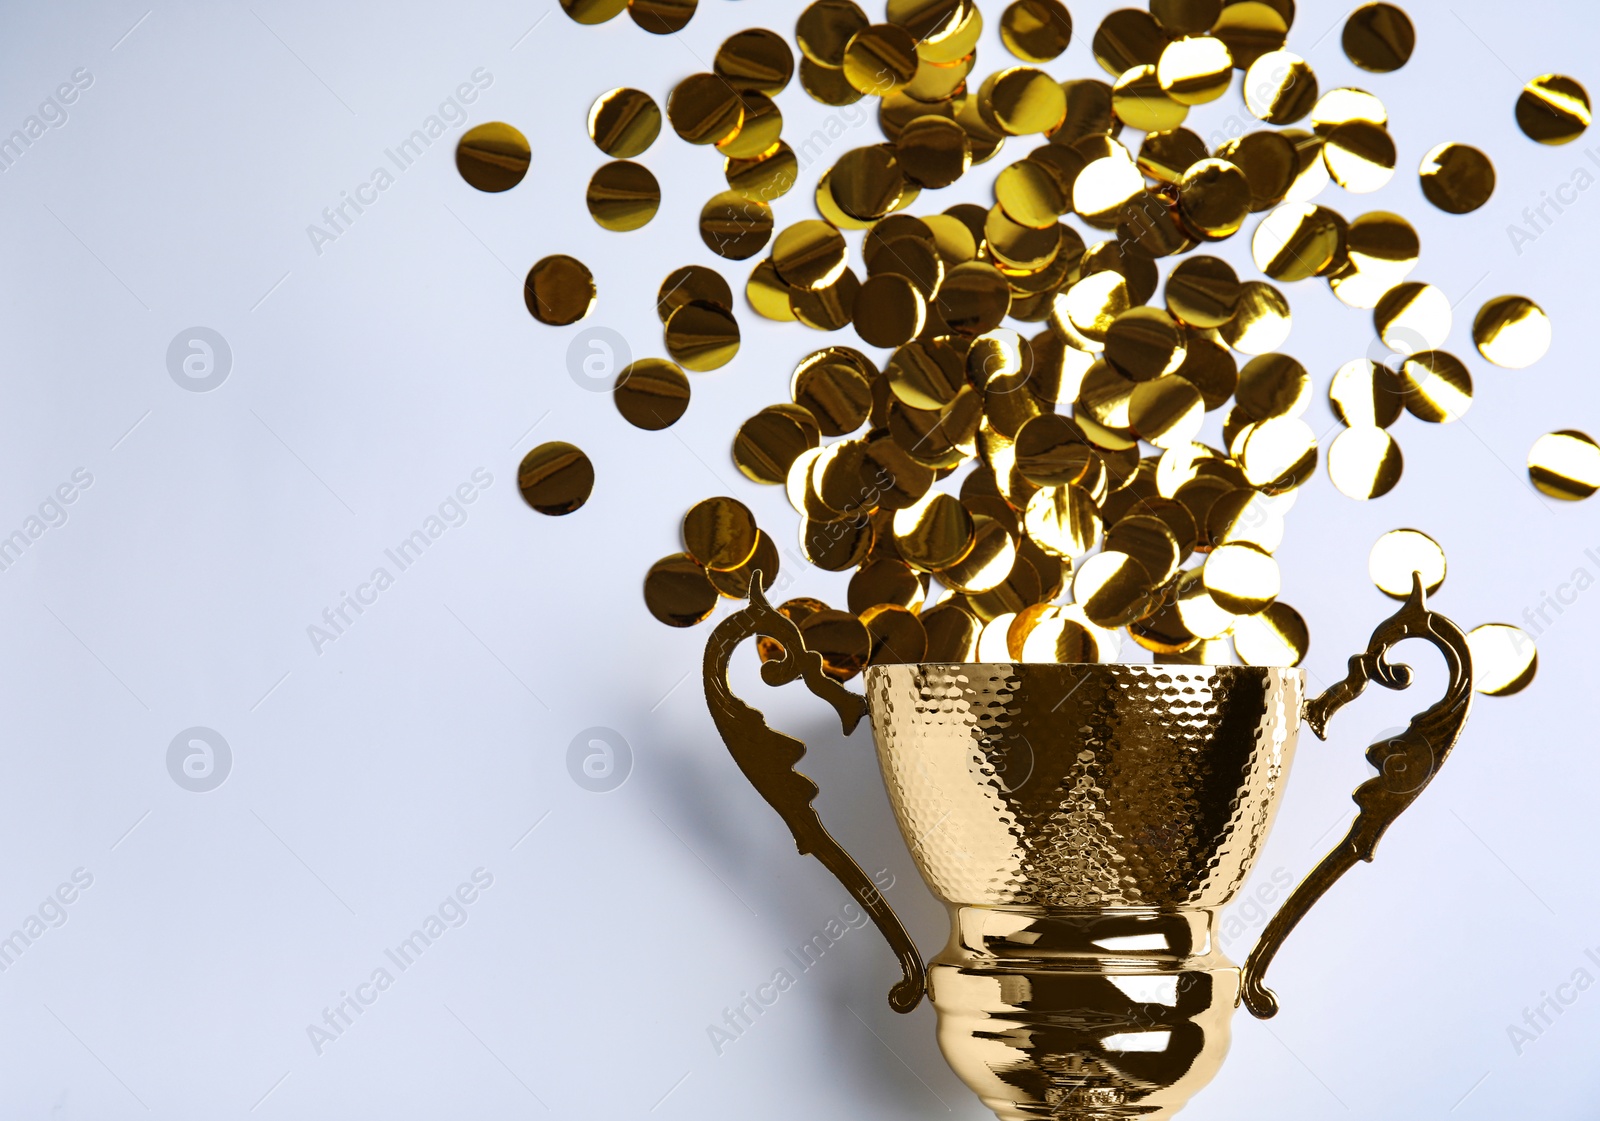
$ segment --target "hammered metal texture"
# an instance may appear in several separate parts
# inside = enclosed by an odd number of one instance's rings
[[[988,906],[1218,908],[1240,888],[1272,823],[1293,754],[1302,705],[1303,676],[1300,670],[1233,666],[985,663],[877,666],[866,674],[867,697],[882,770],[898,821],[929,888],[947,903]]]

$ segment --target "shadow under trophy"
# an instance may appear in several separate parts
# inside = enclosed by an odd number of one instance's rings
[[[1262,978],[1286,936],[1345,871],[1372,856],[1383,833],[1431,780],[1458,737],[1471,705],[1470,653],[1460,628],[1427,609],[1420,578],[1403,606],[1377,628],[1366,651],[1351,658],[1346,678],[1307,700],[1302,670],[1227,665],[998,663],[877,665],[865,670],[865,699],[829,677],[793,622],[769,605],[753,578],[748,605],[716,626],[705,653],[704,680],[709,709],[736,764],[790,827],[800,852],[815,855],[868,912],[898,957],[904,974],[888,994],[893,1009],[909,1013],[927,992],[937,1012],[939,1046],[952,1068],[999,1118],[1101,1121],[1169,1118],[1216,1074],[1229,1046],[1231,1016],[1240,1002],[1262,1019],[1278,1010]],[[1387,661],[1388,649],[1405,638],[1424,638],[1444,654],[1448,691],[1399,735],[1372,745],[1366,754],[1379,773],[1353,793],[1360,811],[1346,835],[1284,902],[1241,970],[1217,946],[1216,918],[1248,877],[1280,805],[1302,716],[1320,738],[1330,717],[1373,681],[1394,690],[1410,686],[1410,667]],[[760,669],[768,685],[800,680],[835,708],[847,734],[869,712],[885,785],[902,833],[927,886],[949,909],[952,934],[928,965],[870,879],[825,829],[811,803],[819,789],[795,768],[806,748],[731,693],[726,670],[736,647],[759,635],[782,646]]]

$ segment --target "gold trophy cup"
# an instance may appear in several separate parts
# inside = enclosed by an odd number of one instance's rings
[[[753,578],[748,606],[723,620],[710,636],[703,669],[708,704],[722,737],[744,774],[790,826],[800,852],[815,854],[869,913],[901,961],[903,976],[889,991],[891,1007],[908,1013],[927,991],[937,1012],[939,1046],[952,1068],[998,1117],[1099,1121],[1169,1118],[1214,1076],[1229,1046],[1231,1014],[1239,1002],[1264,1019],[1278,1010],[1263,975],[1287,934],[1347,869],[1372,857],[1383,832],[1428,784],[1460,734],[1471,700],[1470,650],[1459,627],[1426,608],[1420,578],[1400,610],[1379,626],[1342,681],[1307,701],[1300,669],[1194,665],[1006,663],[878,665],[865,670],[865,699],[825,674],[820,655],[806,649],[796,625],[767,603]],[[1277,812],[1303,716],[1320,739],[1330,717],[1373,681],[1395,690],[1411,684],[1410,669],[1385,660],[1390,647],[1406,638],[1424,638],[1443,653],[1450,679],[1446,694],[1397,736],[1372,745],[1366,754],[1379,773],[1354,791],[1359,813],[1346,835],[1285,901],[1241,970],[1217,947],[1216,918],[1248,877]],[[800,679],[836,709],[848,734],[870,712],[881,769],[898,824],[926,884],[951,912],[950,941],[926,966],[900,921],[861,869],[827,832],[810,803],[819,790],[794,768],[806,750],[730,692],[726,671],[735,647],[759,635],[783,648],[760,668],[769,685]]]

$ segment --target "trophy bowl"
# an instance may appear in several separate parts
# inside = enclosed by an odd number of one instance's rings
[[[1263,976],[1286,935],[1346,870],[1372,857],[1380,836],[1431,780],[1458,737],[1471,705],[1470,653],[1460,628],[1427,609],[1419,577],[1403,607],[1376,629],[1367,650],[1350,658],[1348,676],[1310,700],[1301,669],[1230,665],[1063,663],[882,664],[866,668],[864,698],[830,677],[793,622],[767,603],[753,579],[749,606],[721,621],[708,642],[704,671],[708,704],[724,741],[743,773],[789,825],[801,854],[815,854],[867,911],[899,958],[903,976],[888,993],[891,1007],[907,1013],[928,994],[937,1013],[939,1046],[952,1068],[998,1117],[1101,1121],[1169,1118],[1217,1073],[1229,1045],[1231,1016],[1240,1002],[1262,1019],[1278,1010]],[[1248,878],[1277,812],[1303,718],[1321,738],[1331,715],[1374,681],[1393,690],[1410,685],[1410,668],[1386,660],[1389,648],[1406,638],[1424,638],[1442,653],[1450,676],[1445,694],[1397,735],[1369,746],[1366,756],[1379,772],[1352,795],[1360,809],[1348,832],[1285,901],[1242,967],[1217,946],[1217,915]],[[800,679],[836,709],[847,733],[869,714],[880,766],[899,828],[924,880],[952,917],[949,941],[927,964],[876,887],[825,829],[811,804],[818,788],[795,768],[805,749],[732,693],[726,672],[735,647],[757,635],[771,640],[760,673],[769,685]]]

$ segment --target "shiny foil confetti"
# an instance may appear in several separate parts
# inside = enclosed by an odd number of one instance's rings
[[[518,185],[527,174],[531,157],[530,146],[525,136],[513,126],[498,121],[470,127],[460,138],[456,152],[456,165],[464,180],[479,190],[492,193],[504,192]]]
[[[1061,0],[1016,0],[986,14],[972,0],[895,0],[881,8],[819,0],[803,8],[790,34],[755,26],[731,35],[671,89],[613,88],[591,104],[585,129],[610,162],[593,172],[585,203],[607,230],[636,230],[658,213],[662,186],[634,159],[668,136],[702,149],[727,188],[699,201],[700,241],[738,274],[691,263],[664,278],[654,296],[667,355],[627,366],[612,392],[618,412],[640,428],[664,428],[688,405],[690,374],[733,365],[771,390],[732,435],[732,461],[750,483],[782,488],[799,529],[769,534],[735,496],[706,498],[684,517],[683,552],[657,561],[644,582],[647,609],[675,627],[708,618],[719,598],[743,598],[756,571],[770,585],[782,555],[848,576],[845,608],[800,596],[781,605],[839,681],[873,664],[920,660],[1115,660],[1137,651],[1169,662],[1301,665],[1311,643],[1307,620],[1281,599],[1279,560],[1300,486],[1330,486],[1351,500],[1374,501],[1405,484],[1404,455],[1426,456],[1426,426],[1459,419],[1475,397],[1473,371],[1449,349],[1455,293],[1413,278],[1423,241],[1405,215],[1347,204],[1388,184],[1401,162],[1381,84],[1327,88],[1310,63],[1318,27],[1300,44],[1291,0],[1153,0],[1078,29]],[[1493,200],[1496,176],[1489,153],[1446,136],[1429,137],[1416,171],[1425,200],[1447,214],[1471,214]],[[1499,295],[1475,313],[1471,339],[1482,359],[1511,371],[1530,366],[1550,349],[1550,318],[1531,298]],[[1374,76],[1407,66],[1419,31],[1396,4],[1365,3],[1335,25],[1346,58]],[[1579,500],[1600,489],[1600,446],[1566,429],[1539,438],[1527,455],[1531,483],[1549,496]],[[1515,106],[1521,130],[1540,143],[1566,143],[1588,127],[1589,98],[1575,79],[1550,74],[1528,83]],[[549,324],[575,323],[594,308],[594,277],[574,258],[550,256],[534,267],[526,287],[529,311]],[[1383,592],[1403,599],[1417,570],[1431,591],[1444,580],[1444,552],[1422,532],[1396,529],[1372,549],[1368,573]],[[1350,351],[1312,357],[1289,352],[1295,294],[1322,283],[1349,312]],[[740,356],[745,311],[822,335],[793,368],[775,372]],[[652,34],[674,33],[695,14],[688,0],[565,0],[570,18],[597,24],[622,13]],[[1480,692],[1512,693],[1530,678],[1534,657],[1498,623],[1473,632],[1484,653]],[[462,178],[485,191],[520,177],[515,137],[461,146]],[[796,96],[860,113],[878,129],[796,136],[784,119]],[[987,193],[971,203],[939,202],[939,193],[983,167]],[[1059,70],[1076,33],[1104,75]],[[1216,102],[1237,87],[1249,116],[1219,129]],[[987,17],[1008,57],[978,45]],[[1207,245],[1242,237],[1248,252],[1221,251]],[[1322,433],[1322,395],[1340,425]]]

